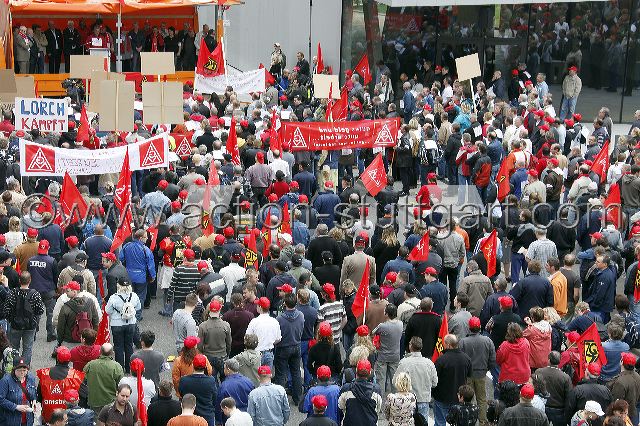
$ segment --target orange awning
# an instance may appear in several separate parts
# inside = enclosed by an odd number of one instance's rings
[[[169,10],[187,6],[210,5],[222,5],[229,6],[241,4],[241,0],[152,0],[140,1],[124,0],[121,7],[119,0],[104,0],[100,1],[94,0],[10,0],[10,8],[12,13],[26,14],[33,15],[31,14],[53,13],[58,14],[62,13],[73,14],[83,13],[96,14],[117,14],[121,11],[124,14],[131,14],[147,10]]]

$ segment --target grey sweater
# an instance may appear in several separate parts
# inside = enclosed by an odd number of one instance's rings
[[[462,352],[466,353],[471,358],[472,366],[472,378],[479,378],[484,377],[491,367],[496,366],[496,354],[495,347],[491,339],[478,333],[472,333],[458,342]]]
[[[429,359],[422,356],[420,352],[407,353],[400,362],[394,375],[394,380],[402,372],[408,373],[411,378],[412,386],[418,403],[431,402],[431,390],[438,385],[438,376],[433,362]]]

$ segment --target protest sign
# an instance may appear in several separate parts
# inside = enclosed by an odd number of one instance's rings
[[[320,99],[325,99],[329,98],[329,93],[331,90],[331,97],[334,99],[340,99],[340,87],[338,75],[313,74],[314,96]]]
[[[15,129],[29,131],[36,129],[45,132],[66,132],[68,129],[68,121],[66,111],[66,102],[62,99],[34,98],[27,98],[15,97]]]
[[[129,149],[130,166],[131,170],[137,170],[164,167],[168,167],[169,163],[168,133],[163,133],[152,138],[126,146],[105,149],[91,150],[81,150],[49,147],[20,139],[20,168],[22,176],[62,176],[67,172],[71,175],[89,175],[109,173],[119,173],[125,154]]]
[[[97,112],[100,116],[99,127],[101,131],[110,131],[114,130],[121,131],[133,131],[133,106],[135,97],[134,86],[133,82],[113,80],[105,80],[100,82],[100,104]]]
[[[142,85],[144,120],[145,123],[159,123],[174,124],[183,123],[183,103],[182,96],[183,88],[181,82],[144,82]]]
[[[332,150],[358,148],[384,147],[395,146],[400,128],[400,118],[332,123],[328,122],[282,122],[280,133],[283,142],[288,142],[292,151],[309,150]]]
[[[258,69],[236,74],[229,73],[227,76],[221,75],[214,77],[203,77],[196,73],[194,83],[194,90],[201,93],[214,93],[223,94],[226,90],[226,86],[232,86],[235,92],[239,94],[246,94],[254,92],[265,92],[265,73],[263,69]]]
[[[174,52],[140,52],[141,62],[141,74],[146,75],[162,75],[175,74],[175,69]]]

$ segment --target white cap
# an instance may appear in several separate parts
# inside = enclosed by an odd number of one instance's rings
[[[599,416],[603,416],[605,414],[602,409],[600,404],[598,402],[594,401],[586,401],[584,410],[590,412],[594,413]]]
[[[598,198],[590,198],[588,201],[590,206],[594,207],[598,206],[602,207],[603,206],[602,201]]]
[[[292,243],[292,237],[290,234],[286,233],[279,233],[278,236],[278,238],[280,238],[288,242],[288,243]]]

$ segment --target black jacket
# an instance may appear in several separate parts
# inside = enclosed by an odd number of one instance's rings
[[[342,362],[340,348],[338,344],[331,345],[327,342],[322,341],[317,343],[310,348],[308,352],[307,369],[315,376],[318,368],[323,365],[329,366],[333,375],[338,376],[342,369]]]
[[[549,396],[546,403],[546,407],[560,409],[564,408],[568,396],[572,388],[572,384],[571,379],[568,375],[558,368],[552,367],[545,367],[537,370],[536,373],[544,379]]]
[[[322,257],[322,251],[330,251],[333,255],[333,264],[337,265],[341,265],[343,260],[342,252],[337,241],[330,237],[326,236],[321,236],[311,240],[305,257],[311,261],[313,268],[319,267],[324,264]]]
[[[566,225],[562,220],[553,220],[550,224],[547,230],[548,235],[553,236],[553,241],[555,242],[559,258],[562,262],[564,255],[571,252],[575,249],[576,239],[576,231],[575,227]]]
[[[457,396],[458,388],[466,383],[467,379],[472,373],[472,365],[470,357],[459,349],[445,349],[435,362],[435,366],[438,378],[438,385],[432,390],[433,399],[439,402],[447,404],[455,404],[459,401]]]
[[[377,424],[378,418],[376,407],[376,399],[381,397],[382,393],[377,385],[364,379],[356,379],[356,380],[343,386],[340,391],[340,396],[349,392],[345,405],[343,424],[347,424],[351,426],[368,426]],[[377,398],[373,396],[377,393]]]
[[[180,415],[182,411],[180,402],[169,397],[158,396],[158,399],[150,403],[148,410],[148,420],[149,424],[160,425],[166,425],[171,418]]]
[[[536,274],[531,273],[520,280],[517,285],[513,287],[510,293],[518,303],[518,307],[517,312],[520,316],[525,317],[529,315],[529,310],[533,307],[537,306],[542,308],[549,307],[554,305],[554,300],[553,289],[548,279]]]
[[[441,323],[441,316],[434,312],[421,312],[415,312],[408,321],[405,333],[405,344],[407,352],[409,343],[412,337],[417,336],[422,338],[423,347],[421,352],[424,357],[431,359],[436,344]]]
[[[523,403],[521,402],[515,406],[505,409],[500,418],[497,426],[548,426],[549,424],[546,414],[542,411],[532,406],[531,403]]]
[[[384,207],[388,204],[397,205],[400,195],[399,191],[394,190],[392,186],[388,185],[379,192],[375,197],[375,198],[378,203],[377,208],[377,214],[380,218],[384,216]]]
[[[340,267],[334,264],[330,264],[328,265],[324,265],[313,268],[313,273],[320,283],[332,283],[337,290],[340,286],[340,280],[341,272]]]
[[[522,326],[525,326],[520,316],[514,313],[510,310],[499,313],[492,318],[493,322],[490,333],[490,336],[493,342],[496,349],[497,350],[502,342],[505,340],[506,331],[509,323],[514,322]]]
[[[330,418],[325,416],[324,414],[312,414],[300,423],[300,426],[337,426],[337,423]]]
[[[449,164],[451,166],[455,165],[456,156],[458,151],[462,145],[461,138],[462,140],[462,135],[459,133],[452,133],[449,137],[447,141],[445,149],[443,154],[445,159]]]
[[[595,379],[584,379],[578,383],[575,388],[570,391],[565,406],[565,418],[568,422],[575,413],[576,411],[584,409],[586,402],[592,400],[598,402],[601,407],[608,407],[612,400],[612,396],[610,391],[605,385],[601,384]]]
[[[130,283],[130,279],[126,269],[119,260],[112,267],[107,270],[106,275],[106,288],[105,290],[107,295],[105,299],[107,301],[109,297],[117,292],[117,282],[124,281]]]

